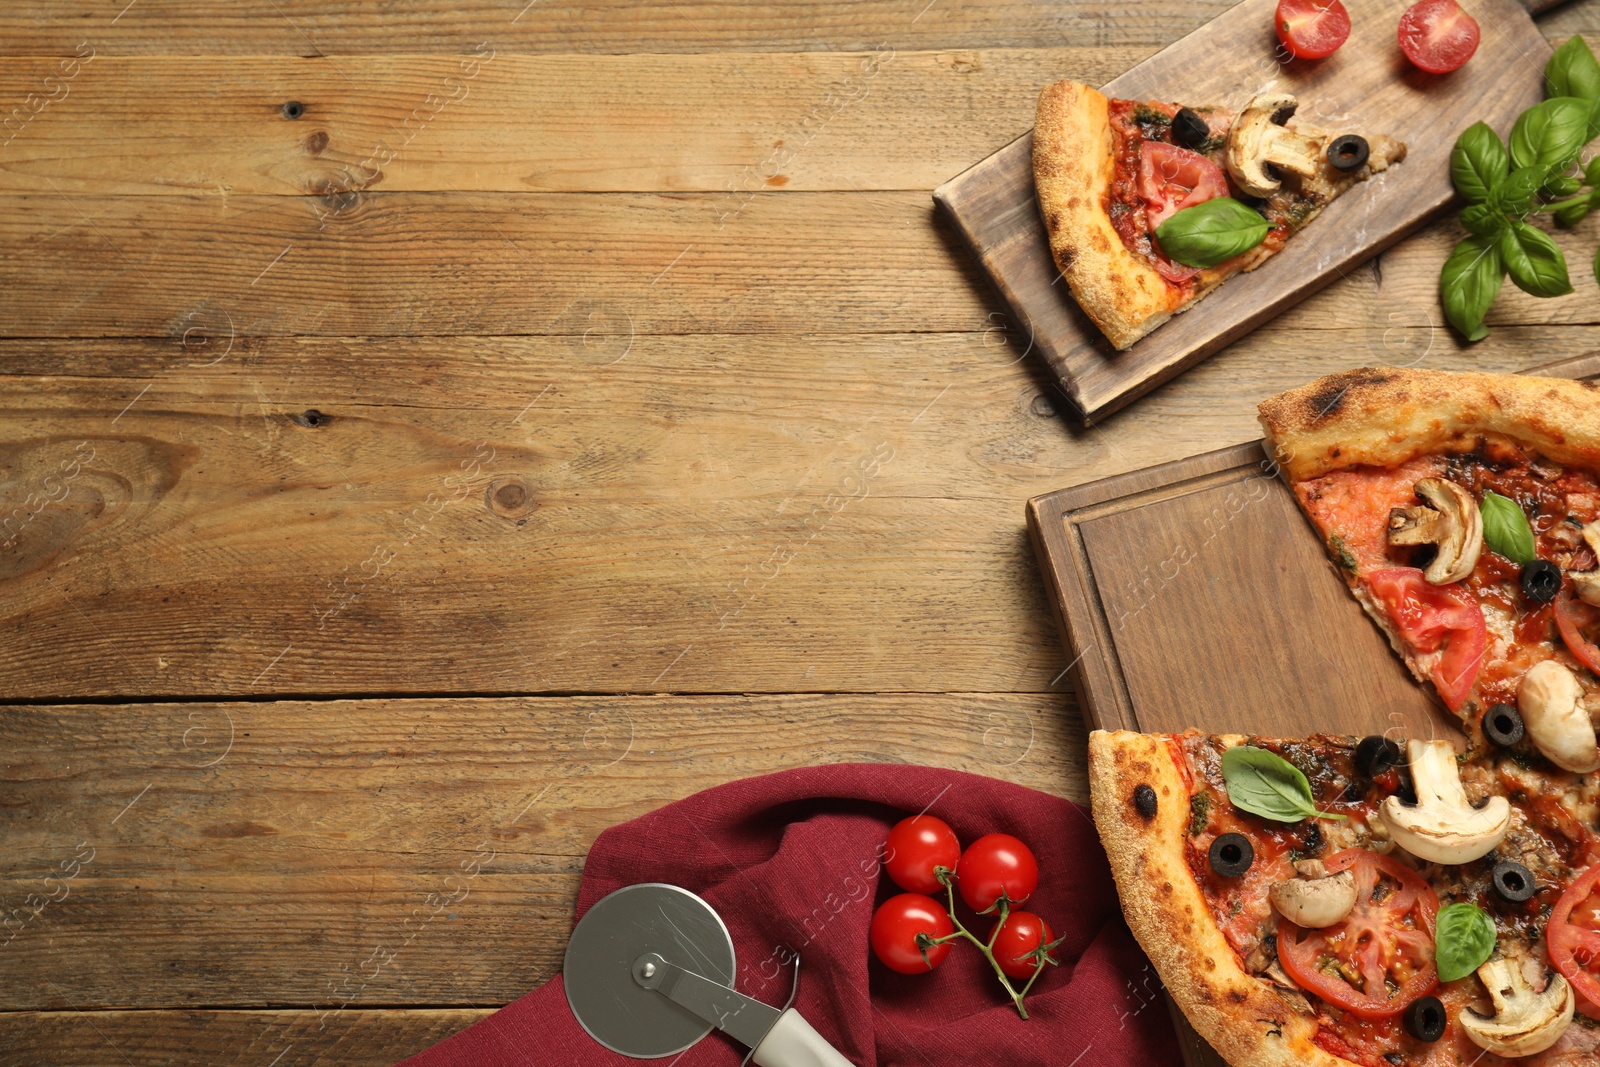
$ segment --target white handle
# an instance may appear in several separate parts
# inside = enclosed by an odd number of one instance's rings
[[[755,1049],[752,1058],[757,1067],[855,1067],[836,1050],[792,1007],[784,1012]]]

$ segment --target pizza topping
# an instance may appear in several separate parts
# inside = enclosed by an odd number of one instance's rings
[[[1208,852],[1209,863],[1216,873],[1227,878],[1239,878],[1249,871],[1254,861],[1254,850],[1248,838],[1239,833],[1228,833],[1217,836],[1213,841]]]
[[[1146,205],[1147,226],[1153,232],[1168,218],[1181,209],[1194,206],[1217,197],[1226,197],[1228,193],[1226,180],[1220,167],[1204,156],[1189,149],[1159,141],[1146,141],[1142,148],[1139,177],[1139,192]]]
[[[1271,170],[1277,168],[1305,178],[1316,174],[1323,144],[1317,139],[1309,138],[1282,125],[1293,113],[1297,100],[1290,94],[1263,94],[1254,98],[1238,116],[1229,132],[1225,157],[1228,170],[1243,191],[1264,199],[1282,188],[1282,179]]]
[[[1488,960],[1495,951],[1497,940],[1496,928],[1488,914],[1471,902],[1458,901],[1443,907],[1436,916],[1436,965],[1440,981],[1450,982],[1465,978]]]
[[[1573,588],[1578,598],[1587,604],[1600,606],[1600,570],[1592,571],[1572,571],[1566,572],[1572,581]]]
[[[1348,134],[1337,137],[1329,144],[1326,151],[1326,160],[1335,170],[1346,173],[1354,172],[1367,163],[1370,155],[1370,146],[1365,138],[1356,134]]]
[[[1539,751],[1559,767],[1577,773],[1588,773],[1600,769],[1600,749],[1591,720],[1583,705],[1583,689],[1574,673],[1557,660],[1544,660],[1534,665],[1524,675],[1518,689],[1518,703],[1529,733]]]
[[[1550,961],[1587,1002],[1590,1009],[1600,1005],[1600,950],[1600,901],[1595,892],[1600,879],[1600,862],[1591,867],[1569,886],[1552,911],[1547,930]]]
[[[1505,703],[1496,703],[1485,713],[1482,723],[1482,729],[1486,738],[1496,745],[1503,748],[1512,748],[1522,740],[1525,734],[1525,723],[1519,710],[1513,705]]]
[[[1557,1042],[1572,1021],[1575,1005],[1574,994],[1568,982],[1559,974],[1552,974],[1542,991],[1536,991],[1524,973],[1525,969],[1518,961],[1502,958],[1484,963],[1477,971],[1495,1007],[1493,1016],[1485,1016],[1469,1006],[1458,1013],[1458,1021],[1472,1041],[1487,1051],[1503,1057],[1521,1057],[1543,1052]]]
[[[1514,903],[1522,903],[1532,898],[1537,889],[1533,874],[1529,869],[1521,864],[1509,860],[1497,863],[1491,873],[1492,884],[1497,894],[1504,900]]]
[[[1429,544],[1438,546],[1435,556],[1424,572],[1424,577],[1433,585],[1451,584],[1465,579],[1476,567],[1484,540],[1484,528],[1478,505],[1469,492],[1455,482],[1440,478],[1425,478],[1416,483],[1415,492],[1424,503],[1418,506],[1392,509],[1389,516],[1388,540],[1391,545],[1410,546]]]
[[[1212,138],[1209,124],[1195,110],[1185,107],[1179,109],[1172,118],[1171,129],[1174,141],[1188,149],[1202,150]]]
[[[1481,508],[1486,540],[1491,550],[1523,566],[1533,563],[1536,557],[1535,535],[1526,515],[1516,502],[1496,492],[1484,491]]]
[[[1403,754],[1399,745],[1394,741],[1380,735],[1373,735],[1364,738],[1357,746],[1355,752],[1355,767],[1360,774],[1369,779],[1375,779],[1402,764]]]
[[[1459,710],[1469,697],[1483,663],[1488,640],[1483,611],[1473,593],[1459,585],[1437,586],[1427,583],[1423,571],[1405,566],[1374,570],[1367,575],[1368,586],[1384,607],[1401,638],[1415,654],[1443,652],[1428,668],[1440,696],[1451,710]]]
[[[1555,615],[1560,634],[1569,651],[1587,668],[1600,675],[1600,649],[1585,635],[1585,629],[1593,626],[1600,612],[1580,601],[1565,589],[1555,600]]]
[[[1417,802],[1409,805],[1394,795],[1385,799],[1378,813],[1396,843],[1421,860],[1444,864],[1463,864],[1479,858],[1499,845],[1511,827],[1511,810],[1505,797],[1491,796],[1482,808],[1474,808],[1469,802],[1461,782],[1454,749],[1448,741],[1409,741],[1408,747],[1409,764]]]
[[[1345,919],[1355,905],[1357,892],[1354,874],[1346,869],[1336,874],[1312,878],[1296,878],[1275,883],[1269,891],[1269,900],[1280,915],[1301,927],[1315,929],[1325,928]]]
[[[1441,1000],[1434,996],[1425,996],[1412,1003],[1403,1014],[1402,1020],[1405,1031],[1418,1040],[1429,1043],[1435,1042],[1442,1038],[1446,1030],[1448,1018]]]
[[[1317,810],[1309,781],[1299,768],[1274,752],[1248,745],[1236,745],[1223,753],[1221,764],[1229,799],[1238,808],[1267,819],[1279,822],[1299,822],[1313,816],[1341,820],[1347,816]]]
[[[1523,593],[1530,601],[1541,604],[1551,602],[1562,587],[1562,572],[1555,564],[1543,559],[1536,559],[1523,567],[1520,577],[1520,585]]]

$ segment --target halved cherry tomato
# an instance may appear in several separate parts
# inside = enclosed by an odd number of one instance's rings
[[[1330,55],[1345,43],[1350,33],[1351,24],[1348,12],[1340,0],[1279,0],[1275,16],[1277,35],[1284,46],[1294,57],[1302,59],[1321,59]]]
[[[1558,901],[1550,916],[1547,929],[1549,955],[1552,963],[1580,995],[1579,1009],[1592,1017],[1600,1017],[1600,891],[1600,862],[1591,867],[1571,885]]]
[[[898,973],[909,974],[924,973],[938,967],[950,953],[952,944],[924,945],[919,944],[919,934],[934,939],[946,937],[954,933],[954,926],[944,906],[924,894],[904,893],[886,900],[874,914],[869,929],[869,940],[874,953],[883,964]]]
[[[910,892],[929,894],[943,892],[943,886],[936,875],[936,868],[941,866],[952,872],[956,870],[961,851],[958,838],[948,824],[938,818],[924,814],[912,816],[902,820],[891,829],[886,842],[884,866],[891,879],[901,888]]]
[[[1464,11],[1455,0],[1420,0],[1402,14],[1398,28],[1398,38],[1402,50],[1410,61],[1421,70],[1437,74],[1446,73],[1459,69],[1473,56],[1480,42],[1480,27],[1476,20]]]
[[[1424,654],[1445,650],[1430,674],[1441,697],[1451,710],[1459,710],[1471,691],[1481,668],[1487,646],[1487,630],[1482,610],[1472,593],[1459,583],[1446,586],[1429,585],[1419,568],[1396,567],[1373,571],[1366,577],[1374,594],[1381,600],[1402,638],[1413,651]]]
[[[1354,847],[1341,852],[1325,861],[1330,874],[1353,869],[1357,890],[1357,903],[1346,919],[1325,929],[1306,930],[1284,918],[1278,922],[1278,956],[1289,976],[1307,990],[1339,1008],[1365,1018],[1390,1018],[1439,985],[1434,960],[1434,920],[1440,903],[1433,889],[1416,873],[1393,858]]]
[[[1600,673],[1600,649],[1585,636],[1584,629],[1593,627],[1600,623],[1600,611],[1576,598],[1569,585],[1559,593],[1555,602],[1555,615],[1559,631],[1568,649],[1581,663],[1592,671]]]
[[[994,909],[1003,893],[1012,908],[1025,903],[1036,890],[1039,879],[1039,869],[1035,856],[1025,843],[1014,837],[1000,832],[981,837],[969,845],[959,861],[957,884],[964,902],[975,912],[986,913]]]
[[[1054,940],[1050,926],[1040,917],[1028,911],[1015,911],[1010,913],[999,931],[995,934],[991,950],[1000,969],[1011,978],[1030,979],[1039,967],[1048,966],[1033,955],[1038,949]]]
[[[1210,159],[1189,149],[1159,141],[1146,140],[1142,145],[1138,189],[1146,204],[1148,226],[1152,232],[1164,221],[1179,210],[1228,194],[1228,186],[1222,169]]]

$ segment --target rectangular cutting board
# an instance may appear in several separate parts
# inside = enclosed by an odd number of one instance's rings
[[[1455,733],[1453,718],[1416,684],[1330,564],[1321,541],[1258,442],[1253,442],[1053,492],[1029,501],[1026,516],[1069,661],[1073,685],[1090,728],[1179,733],[1186,728],[1290,737],[1322,732],[1370,734],[1398,727],[1411,736]],[[1526,372],[1552,377],[1587,378],[1600,375],[1600,351]],[[1173,1009],[1189,1067],[1226,1067]]]
[[[1029,132],[938,188],[933,195],[1009,306],[1029,349],[1042,358],[1089,425],[1227,345],[1417,229],[1452,200],[1448,155],[1459,132],[1481,119],[1506,135],[1519,112],[1542,99],[1542,70],[1552,50],[1529,16],[1562,0],[1462,0],[1483,27],[1479,51],[1463,68],[1449,75],[1429,75],[1412,68],[1400,52],[1395,29],[1409,0],[1356,0],[1348,3],[1353,29],[1345,46],[1326,60],[1279,62],[1273,20],[1276,0],[1247,0],[1102,87],[1109,96],[1240,107],[1259,92],[1280,91],[1298,95],[1302,120],[1327,128],[1392,134],[1409,145],[1406,161],[1346,193],[1258,270],[1235,278],[1122,353],[1117,352],[1077,307],[1054,265],[1035,201]]]

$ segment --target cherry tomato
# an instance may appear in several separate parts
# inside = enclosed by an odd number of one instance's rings
[[[1406,10],[1399,21],[1398,34],[1399,43],[1407,58],[1420,69],[1430,73],[1441,74],[1460,69],[1473,55],[1479,46],[1480,30],[1478,22],[1463,10],[1456,0],[1421,0]]]
[[[961,851],[959,842],[953,830],[943,820],[927,815],[915,815],[902,820],[891,829],[886,842],[885,870],[896,885],[909,892],[932,894],[940,893],[944,889],[935,872],[936,867],[943,867],[952,872],[957,868]]]
[[[1600,864],[1595,864],[1574,882],[1561,897],[1552,912],[1547,927],[1549,954],[1552,963],[1580,995],[1580,1009],[1592,1017],[1600,1007],[1600,892]]]
[[[1302,59],[1321,59],[1330,55],[1343,45],[1350,34],[1351,24],[1348,12],[1340,0],[1279,0],[1275,16],[1275,27],[1280,41],[1294,57]]]
[[[1600,672],[1600,648],[1590,641],[1583,631],[1587,628],[1593,628],[1600,619],[1600,610],[1577,599],[1569,586],[1559,593],[1555,602],[1555,616],[1560,634],[1569,651],[1585,666],[1592,671]]]
[[[983,836],[967,847],[959,862],[957,884],[963,900],[976,912],[987,913],[993,909],[1003,894],[1013,907],[1026,902],[1037,888],[1039,876],[1037,861],[1029,848],[1017,838],[1006,834],[996,833]]]
[[[1482,610],[1471,592],[1459,583],[1446,586],[1429,585],[1418,568],[1398,567],[1372,571],[1367,578],[1373,593],[1381,600],[1405,643],[1415,652],[1423,655],[1443,649],[1443,653],[1430,673],[1441,698],[1451,710],[1459,710],[1471,692],[1482,665],[1487,645],[1487,630]]]
[[[945,907],[924,894],[904,893],[891,898],[878,908],[871,921],[869,939],[873,951],[881,962],[895,972],[906,974],[924,973],[938,967],[951,952],[950,943],[924,946],[918,944],[919,935],[935,938],[947,937],[955,931]]]
[[[1357,905],[1344,920],[1324,929],[1304,929],[1286,919],[1279,919],[1278,954],[1285,970],[1300,986],[1340,1009],[1365,1018],[1393,1017],[1440,984],[1434,962],[1434,921],[1439,904],[1435,891],[1417,874],[1393,858],[1357,847],[1340,852],[1325,862],[1329,874],[1353,869],[1357,888]]]
[[[1049,926],[1041,917],[1027,911],[1014,911],[1009,914],[993,941],[992,952],[1001,970],[1011,978],[1030,979],[1038,967],[1049,965],[1038,962],[1033,954],[1040,946],[1049,944],[1054,938]]]

